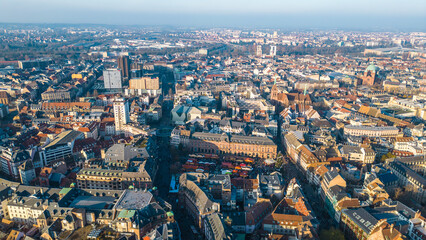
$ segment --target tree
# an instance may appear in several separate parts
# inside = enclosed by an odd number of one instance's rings
[[[381,162],[385,162],[386,160],[392,158],[393,158],[397,157],[390,152],[386,153],[388,154],[382,155],[381,160]]]
[[[325,229],[321,230],[320,235],[320,239],[323,240],[327,240],[331,239],[336,240],[345,240],[345,238],[343,232],[338,229],[332,227],[329,229]]]
[[[275,161],[275,166],[276,168],[280,168],[283,164],[283,156],[280,151],[277,155],[276,162]]]
[[[399,199],[403,194],[403,190],[400,188],[396,188],[394,191],[394,199]]]

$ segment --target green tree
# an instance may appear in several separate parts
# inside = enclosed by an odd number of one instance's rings
[[[323,240],[331,240],[329,239],[338,240],[345,240],[345,238],[343,232],[338,229],[332,227],[329,229],[325,229],[321,230],[320,235],[320,239]]]
[[[385,162],[386,160],[392,158],[393,158],[397,157],[390,152],[386,153],[388,154],[382,155],[381,160],[381,162]]]
[[[280,151],[277,155],[276,162],[275,161],[275,166],[276,168],[280,168],[283,164],[283,156],[281,152]]]

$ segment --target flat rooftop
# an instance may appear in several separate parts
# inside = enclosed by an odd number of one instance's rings
[[[108,205],[112,205],[114,202],[116,198],[109,196],[78,196],[70,205],[70,207],[74,208],[95,209],[104,209]]]
[[[119,210],[120,209],[137,210],[145,208],[151,201],[153,197],[153,195],[149,192],[142,191],[126,190],[122,195],[119,200],[114,207],[114,208]]]

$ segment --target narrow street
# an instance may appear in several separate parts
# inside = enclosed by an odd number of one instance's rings
[[[168,95],[169,92],[174,93],[174,76],[171,72],[167,71],[161,76],[162,84],[162,90],[164,99],[162,107],[162,116],[161,120],[157,129],[157,143],[159,147],[159,159],[160,159],[158,172],[157,173],[154,184],[158,189],[160,197],[172,204],[168,198],[169,187],[171,179],[170,170],[170,165],[171,157],[169,141],[170,141],[170,130],[172,129],[171,120],[171,111],[173,108],[173,96]]]
[[[286,152],[280,140],[277,141],[278,150],[284,155],[284,164],[281,172],[287,184],[291,179],[296,178],[300,184],[308,202],[312,208],[317,218],[320,223],[320,226],[327,226],[332,223],[329,216],[326,212],[324,208],[324,204],[319,194],[319,187],[313,185],[309,183],[305,176],[290,159],[290,156]]]

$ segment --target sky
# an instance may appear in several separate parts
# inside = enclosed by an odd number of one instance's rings
[[[347,29],[365,29],[376,30],[385,29],[426,31],[426,0],[287,0],[0,0],[0,22],[7,23],[86,23],[124,25],[163,25],[189,27],[224,27],[267,28],[287,28],[291,29],[304,28]]]

